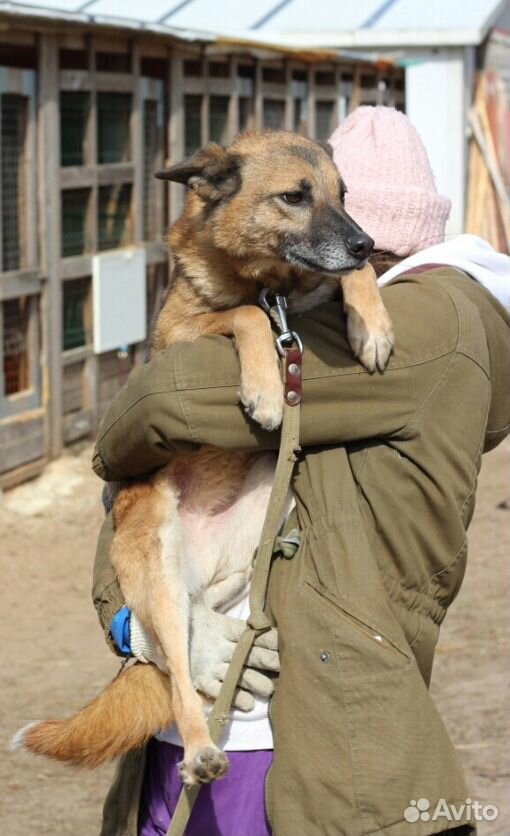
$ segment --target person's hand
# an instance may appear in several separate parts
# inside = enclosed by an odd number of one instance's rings
[[[212,604],[220,605],[215,599],[214,586],[207,596],[191,605],[190,670],[194,687],[214,699],[218,694],[236,645],[246,626],[244,620],[233,618],[214,610]],[[273,678],[267,672],[279,672],[279,664],[277,631],[273,629],[258,637],[251,651],[234,699],[234,707],[249,712],[254,706],[254,696],[270,697],[274,689]],[[130,627],[132,653],[139,661],[155,663],[162,671],[167,672],[166,662],[160,647],[145,629],[136,615],[132,611]]]

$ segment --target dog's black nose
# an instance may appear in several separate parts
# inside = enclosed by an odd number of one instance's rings
[[[373,239],[364,232],[355,232],[346,239],[346,246],[349,253],[360,260],[368,258],[372,251],[374,244]]]

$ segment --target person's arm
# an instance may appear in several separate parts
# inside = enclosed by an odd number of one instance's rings
[[[111,511],[106,516],[100,531],[96,551],[93,573],[92,595],[95,608],[107,642],[110,648],[116,655],[123,656],[128,655],[125,650],[121,650],[114,638],[111,629],[114,618],[126,605],[112,564],[109,558],[111,544],[114,534],[113,518]]]
[[[389,285],[382,290],[383,298],[394,324],[396,349],[384,374],[368,374],[353,357],[346,337],[345,320],[338,303],[326,305],[304,316],[291,318],[291,327],[298,331],[305,345],[303,369],[303,397],[300,438],[302,446],[342,443],[361,439],[393,436],[402,433],[423,401],[443,375],[458,344],[459,326],[457,312],[447,292],[440,282],[416,276]],[[101,425],[93,462],[95,472],[106,481],[146,474],[166,463],[175,452],[192,449],[193,445],[206,443],[228,450],[277,449],[280,434],[264,432],[243,411],[237,400],[240,373],[233,343],[225,337],[208,336],[191,343],[180,343],[160,353],[148,364],[133,371],[127,383],[114,400]]]

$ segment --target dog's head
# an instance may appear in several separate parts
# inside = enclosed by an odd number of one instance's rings
[[[192,190],[192,210],[199,214],[216,247],[241,262],[243,274],[256,276],[263,272],[280,271],[283,265],[294,268],[303,274],[339,276],[364,265],[372,250],[373,241],[346,212],[344,207],[345,183],[332,160],[330,147],[282,130],[239,135],[227,149],[213,144],[204,147],[189,159],[155,175],[184,184]]]

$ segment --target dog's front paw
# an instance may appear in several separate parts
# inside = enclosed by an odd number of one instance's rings
[[[248,415],[252,418],[264,429],[270,431],[279,427],[282,421],[283,415],[284,393],[283,384],[278,375],[272,380],[259,381],[249,378],[243,377],[240,392],[240,399]]]
[[[179,764],[179,773],[182,783],[187,786],[192,786],[196,784],[206,784],[222,777],[229,770],[229,762],[227,757],[223,751],[214,746],[210,746],[201,750],[193,757],[187,761],[185,760]]]
[[[368,371],[372,373],[377,369],[382,372],[386,367],[394,347],[393,327],[385,308],[382,305],[370,324],[352,307],[349,311],[347,326],[347,333],[350,345],[354,354]]]

